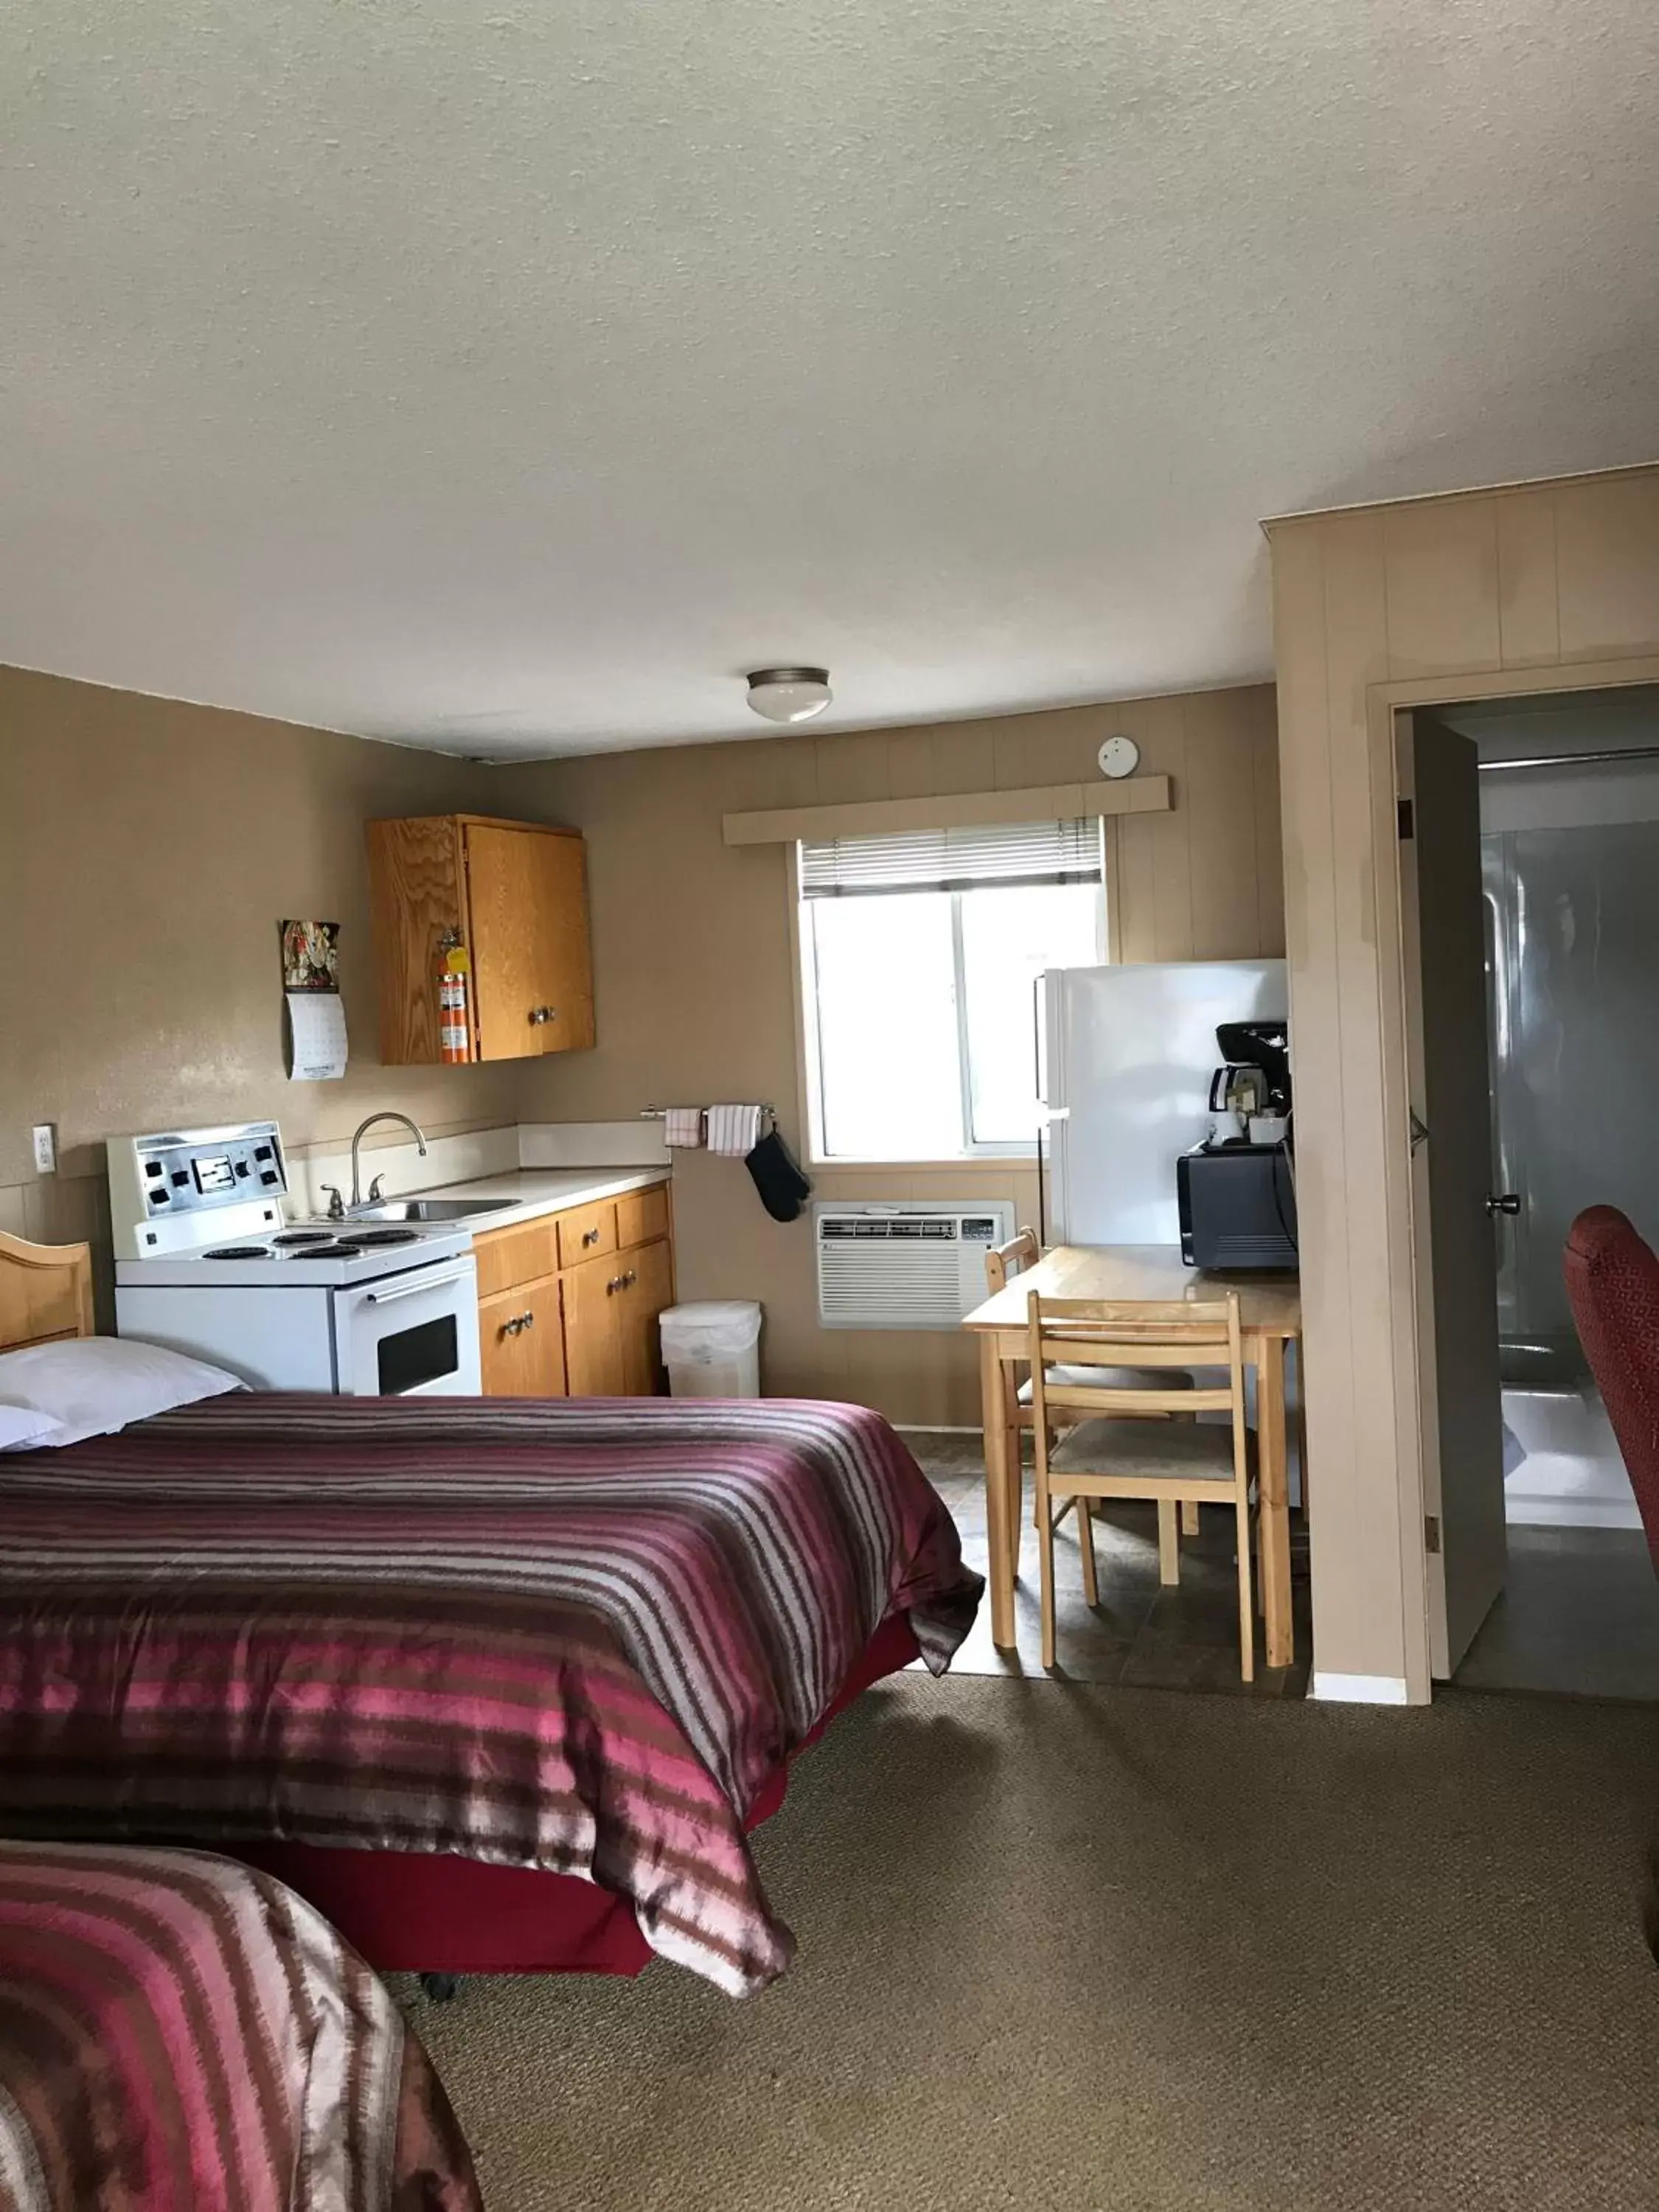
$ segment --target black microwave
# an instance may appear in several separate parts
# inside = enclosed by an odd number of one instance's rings
[[[1176,1164],[1182,1255],[1188,1265],[1216,1271],[1294,1270],[1298,1265],[1296,1195],[1293,1163],[1284,1144],[1203,1144],[1179,1156]]]

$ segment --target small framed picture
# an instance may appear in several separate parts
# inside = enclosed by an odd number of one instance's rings
[[[284,920],[282,924],[283,988],[288,993],[338,993],[338,923],[329,921]]]

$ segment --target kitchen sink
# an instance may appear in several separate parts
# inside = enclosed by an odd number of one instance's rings
[[[519,1202],[514,1199],[412,1198],[390,1200],[350,1208],[349,1219],[361,1220],[434,1223],[458,1220],[507,1208]]]

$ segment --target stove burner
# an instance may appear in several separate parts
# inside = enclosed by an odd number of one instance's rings
[[[355,1233],[353,1241],[359,1248],[372,1248],[402,1244],[420,1240],[418,1231],[410,1229],[387,1228]]]
[[[363,1247],[357,1241],[341,1240],[326,1244],[319,1250],[315,1249],[303,1256],[351,1257],[358,1255]]]
[[[223,1261],[265,1258],[267,1255],[264,1247],[243,1245],[214,1249],[204,1251],[201,1256],[206,1260]]]
[[[319,1230],[300,1230],[282,1233],[272,1238],[272,1243],[278,1248],[295,1248],[325,1244],[332,1241],[332,1232]]]

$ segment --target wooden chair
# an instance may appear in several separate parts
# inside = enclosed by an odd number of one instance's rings
[[[1036,1264],[1042,1254],[1036,1233],[1028,1226],[1021,1225],[1012,1240],[999,1247],[988,1248],[984,1259],[988,1291],[994,1295],[1006,1287],[1011,1272],[1020,1273]]]
[[[1254,1680],[1249,1492],[1253,1439],[1248,1426],[1237,1293],[1211,1301],[1109,1303],[1042,1298],[1033,1291],[1028,1304],[1041,1569],[1042,1658],[1045,1668],[1054,1665],[1054,1529],[1074,1500],[1113,1498],[1153,1499],[1158,1508],[1160,1577],[1166,1583],[1180,1579],[1176,1509],[1187,1502],[1231,1502],[1237,1519],[1242,1672],[1246,1682]],[[1226,1387],[1194,1389],[1188,1374],[1177,1384],[1169,1370],[1225,1366]],[[1093,1584],[1092,1527],[1086,1508],[1079,1504],[1076,1523],[1084,1553],[1085,1596]],[[1189,1419],[1147,1420],[1147,1413],[1188,1414],[1226,1410],[1231,1416],[1228,1427]],[[1153,1383],[1124,1387],[1115,1370],[1155,1371]],[[1049,1441],[1055,1416],[1076,1423],[1057,1445]]]
[[[1042,1257],[1040,1243],[1033,1229],[1023,1224],[1007,1243],[987,1249],[985,1261],[988,1291],[994,1295],[1006,1287],[1012,1273],[1024,1273]],[[1013,1409],[1006,1445],[1009,1466],[1018,1471],[1022,1468],[1021,1434],[1033,1426],[1033,1387],[1029,1376],[1007,1393]],[[1091,1542],[1083,1541],[1086,1600],[1091,1606],[1098,1601]],[[1150,1387],[1161,1378],[1143,1370],[1128,1370],[1121,1378],[1123,1387]],[[1184,1534],[1198,1534],[1198,1516],[1196,1505],[1182,1507]],[[1010,1520],[1017,1574],[1019,1517],[1017,1514]],[[1089,1511],[1085,1504],[1079,1511],[1080,1536]],[[1032,1519],[1034,1527],[1040,1524],[1034,1498]],[[1087,1374],[1080,1378],[1085,1383],[1103,1378]],[[1172,1376],[1167,1388],[1182,1387]]]

